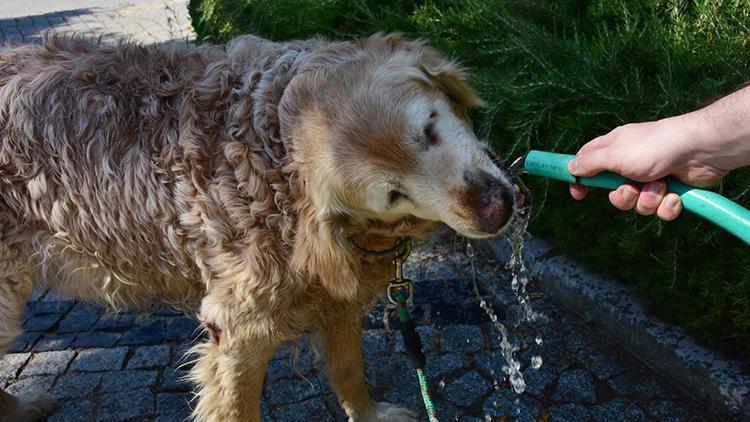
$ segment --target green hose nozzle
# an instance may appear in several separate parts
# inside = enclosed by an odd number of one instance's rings
[[[665,178],[668,191],[679,195],[684,209],[701,217],[715,224],[731,233],[750,245],[750,211],[715,192],[686,185],[670,177]],[[531,150],[522,161],[525,169],[528,173],[557,180],[589,186],[610,189],[614,189],[623,184],[634,184],[640,187],[644,184],[634,181],[612,172],[602,172],[590,177],[577,177],[570,174],[567,169],[568,162],[576,157],[572,155]]]

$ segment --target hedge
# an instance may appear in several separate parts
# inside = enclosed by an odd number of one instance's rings
[[[507,161],[533,148],[574,154],[583,143],[621,124],[655,119],[693,110],[737,89],[750,78],[750,1],[686,0],[542,0],[537,2],[493,0],[386,0],[190,0],[190,12],[201,42],[223,42],[237,34],[252,33],[278,40],[310,37],[316,34],[339,39],[366,36],[378,31],[401,31],[412,37],[423,37],[470,69],[476,87],[489,106],[474,113],[478,135],[489,139]],[[592,269],[615,274],[638,288],[653,312],[686,325],[704,341],[747,359],[750,349],[750,249],[734,237],[693,216],[684,215],[671,224],[613,209],[606,199],[605,192],[596,192],[579,204],[571,199],[564,184],[528,177],[536,204],[530,232],[548,238]],[[718,188],[723,195],[749,206],[750,172],[742,170],[730,174]]]

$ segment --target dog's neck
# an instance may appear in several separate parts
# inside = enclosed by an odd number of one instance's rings
[[[376,220],[367,220],[357,221],[347,220],[340,223],[345,235],[362,248],[370,251],[384,250],[393,247],[401,238],[423,238],[433,230],[438,223],[420,219],[414,217],[410,217],[394,222],[389,223]]]

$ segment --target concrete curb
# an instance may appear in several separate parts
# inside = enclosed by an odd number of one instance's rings
[[[525,261],[534,281],[554,300],[578,314],[589,318],[609,335],[619,340],[624,348],[656,371],[671,379],[680,387],[704,402],[714,412],[732,416],[741,420],[750,420],[750,375],[743,371],[741,363],[725,359],[714,351],[700,345],[682,328],[659,320],[652,316],[647,315],[642,304],[628,288],[616,279],[586,271],[582,265],[546,241],[538,238],[527,237],[524,252]],[[496,239],[486,242],[493,254],[504,262],[510,257],[510,248],[505,239]]]

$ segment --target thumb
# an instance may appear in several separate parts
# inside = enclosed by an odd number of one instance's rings
[[[610,154],[607,148],[601,148],[585,152],[577,156],[568,163],[568,170],[573,176],[586,177],[592,176],[605,170],[611,170]]]

